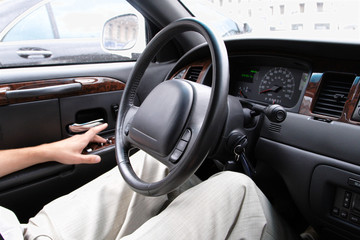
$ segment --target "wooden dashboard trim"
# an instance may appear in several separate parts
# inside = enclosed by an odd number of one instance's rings
[[[327,119],[333,121],[337,121],[356,125],[360,125],[360,122],[354,121],[351,119],[353,114],[356,109],[357,105],[360,95],[359,79],[360,78],[356,77],[354,82],[351,87],[349,92],[347,101],[345,103],[343,111],[340,117],[336,118],[324,115],[315,114],[311,111],[314,107],[317,98],[319,94],[319,90],[321,85],[321,79],[323,75],[322,73],[313,73],[311,78],[306,89],[306,91],[301,104],[299,113],[305,115],[322,119]]]
[[[0,106],[18,103],[28,102],[41,100],[45,100],[49,99],[83,95],[97,93],[113,91],[122,90],[125,88],[125,84],[115,79],[106,77],[75,77],[77,78],[56,79],[42,80],[25,82],[8,84],[4,84],[0,85]],[[33,97],[29,97],[10,99],[6,96],[6,93],[16,90],[37,89],[52,86],[59,86],[67,84],[72,84],[75,83],[81,83],[81,90],[69,93],[59,94],[46,94]]]
[[[191,67],[202,67],[202,69],[196,82],[199,83],[201,83],[204,79],[208,69],[211,64],[211,61],[208,59],[204,60],[202,60],[191,63],[182,68],[174,74],[172,75],[170,79],[174,79],[176,75],[178,75],[180,72],[185,70],[184,74],[183,74],[182,78],[185,78],[187,75]]]

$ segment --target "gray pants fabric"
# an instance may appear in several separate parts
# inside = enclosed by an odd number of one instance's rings
[[[276,240],[291,239],[288,229],[283,222],[277,215],[266,198],[253,181],[243,174],[232,172],[222,172],[201,183],[194,176],[182,189],[187,190],[174,199],[168,207],[160,212],[167,200],[168,196],[152,197],[146,197],[132,191],[123,180],[117,168],[115,168],[73,192],[46,205],[35,217],[31,218],[27,224],[22,224],[24,239],[82,240],[97,239],[229,239],[271,239]],[[140,152],[131,157],[131,162],[135,171],[140,178],[149,182],[160,180],[167,174],[167,168],[144,153]]]

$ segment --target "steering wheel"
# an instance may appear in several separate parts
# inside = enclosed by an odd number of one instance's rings
[[[226,47],[221,37],[216,35],[210,28],[200,21],[194,18],[184,18],[170,24],[159,32],[149,43],[138,59],[126,84],[119,107],[118,120],[116,126],[116,158],[119,169],[124,179],[134,191],[144,195],[153,196],[159,196],[170,192],[178,187],[188,179],[198,168],[216,144],[224,125],[227,114],[227,100],[229,85],[229,65]],[[137,89],[144,73],[151,61],[160,49],[177,34],[193,30],[199,33],[206,39],[211,53],[212,65],[212,88],[183,79],[163,81],[152,90],[140,106],[136,107],[134,103]],[[129,151],[134,148],[141,149],[154,157],[168,167],[169,173],[164,179],[151,183],[145,182],[139,178],[134,171],[129,160]]]

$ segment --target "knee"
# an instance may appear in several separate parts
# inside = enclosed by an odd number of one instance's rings
[[[251,178],[250,179],[247,175],[237,172],[228,171],[224,171],[222,172],[221,172],[216,175],[214,175],[214,178],[217,178],[219,182],[220,181],[225,184],[244,185],[250,185],[254,184],[254,183]]]
[[[218,184],[220,188],[218,189],[223,189],[228,192],[230,188],[231,190],[232,191],[240,191],[242,192],[247,190],[245,189],[254,189],[256,185],[255,184],[251,178],[250,178],[246,175],[241,173],[228,171],[224,171],[212,177],[213,181],[214,184]]]

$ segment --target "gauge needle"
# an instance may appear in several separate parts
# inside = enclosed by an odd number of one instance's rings
[[[240,90],[239,91],[240,97],[242,97],[247,98],[244,93]]]
[[[271,88],[260,91],[260,94],[270,92],[275,92],[279,91],[282,87],[274,85],[274,86],[271,87]]]

